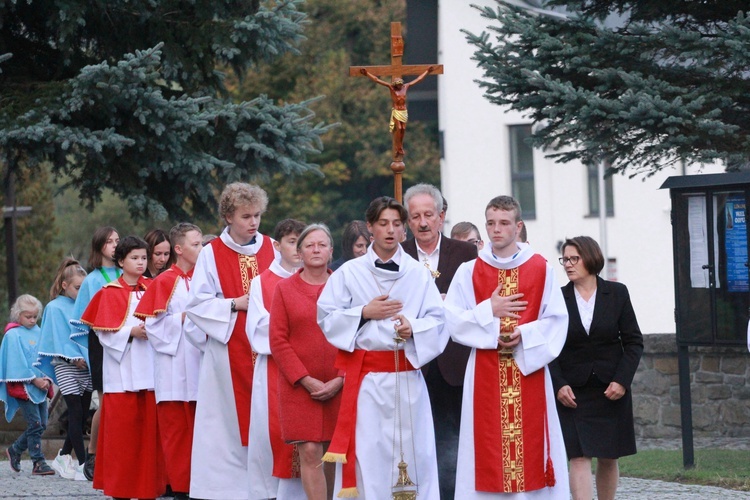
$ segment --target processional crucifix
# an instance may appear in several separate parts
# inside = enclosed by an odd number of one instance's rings
[[[348,75],[358,77],[365,76],[379,84],[389,88],[393,106],[391,115],[390,128],[392,136],[393,151],[392,162],[390,167],[394,175],[394,198],[402,202],[402,174],[405,170],[403,142],[408,118],[406,103],[406,95],[409,87],[420,82],[429,74],[443,74],[443,65],[402,65],[404,42],[401,33],[401,23],[394,21],[391,25],[391,64],[376,66],[350,66]],[[403,75],[419,75],[412,81],[405,84],[402,78]],[[391,83],[382,80],[377,76],[391,76]]]

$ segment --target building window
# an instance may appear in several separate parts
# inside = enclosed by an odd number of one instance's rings
[[[587,165],[588,196],[589,212],[589,216],[594,217],[599,217],[599,194],[598,171],[597,164],[592,165]],[[610,176],[605,178],[605,191],[607,214],[608,218],[614,216],[613,183],[613,178]],[[605,173],[609,165],[605,164]]]
[[[531,126],[527,125],[509,126],[510,144],[510,157],[511,173],[512,195],[520,203],[524,220],[535,220],[534,166],[533,161],[533,149],[527,139],[531,136]]]

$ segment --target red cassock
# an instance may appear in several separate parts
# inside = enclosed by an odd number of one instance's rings
[[[196,401],[188,401],[170,400],[158,402],[156,406],[161,444],[166,462],[166,471],[170,486],[174,492],[188,492],[190,485],[190,464],[195,417]],[[192,269],[186,273],[175,264],[155,278],[140,301],[134,315],[144,321],[148,318],[154,318],[167,312],[180,282],[184,279],[185,283],[189,283],[193,273]],[[180,341],[185,342],[184,338]]]
[[[270,311],[270,345],[273,357],[279,369],[279,401],[282,438],[288,442],[304,441],[315,442],[331,441],[340,404],[340,391],[335,397],[323,402],[313,400],[308,392],[298,381],[308,375],[325,383],[342,374],[333,366],[338,350],[328,342],[317,324],[317,300],[325,285],[311,285],[302,280],[299,272],[277,285]]]
[[[102,399],[101,415],[94,482],[94,488],[103,490],[107,496],[131,498],[156,498],[165,491],[167,479],[161,445],[159,439],[155,397],[152,389],[120,392],[105,392]],[[151,281],[141,277],[135,287],[129,286],[121,276],[117,281],[105,285],[94,297],[81,317],[81,321],[103,335],[109,335],[123,328],[130,319],[128,315],[131,307],[132,291],[143,292]]]

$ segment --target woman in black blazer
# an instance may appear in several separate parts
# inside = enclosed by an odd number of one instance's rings
[[[593,484],[591,472],[592,458],[597,458],[596,477],[597,496],[600,500],[614,499],[619,477],[618,458],[636,453],[631,393],[629,389],[643,350],[643,340],[626,287],[622,284],[601,279],[598,275],[604,265],[604,259],[600,248],[596,241],[585,235],[566,240],[562,247],[563,255],[560,260],[570,281],[562,290],[569,315],[569,326],[565,345],[559,357],[549,366],[557,399],[557,406],[570,466],[570,485],[573,498],[591,500],[593,496]]]

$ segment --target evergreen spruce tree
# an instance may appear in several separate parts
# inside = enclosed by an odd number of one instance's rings
[[[500,1],[496,8],[478,8],[491,25],[481,34],[466,33],[469,42],[476,46],[475,59],[484,72],[483,86],[490,101],[523,112],[540,124],[531,140],[536,146],[564,148],[551,155],[563,163],[575,159],[588,163],[604,159],[611,160],[614,171],[649,175],[678,161],[699,162],[723,161],[730,169],[747,165],[750,154],[750,19],[743,11],[749,6],[746,1],[728,0],[654,2],[647,0],[550,0],[544,6],[557,9],[553,12],[530,11]]]
[[[253,66],[297,50],[306,16],[298,10],[299,0],[220,0],[184,2],[177,0],[114,0],[105,2],[24,0],[0,2],[0,162],[6,174],[12,169],[33,168],[44,160],[50,160],[52,176],[66,181],[89,206],[99,201],[105,188],[125,199],[134,216],[206,217],[215,212],[217,191],[228,182],[267,176],[280,171],[290,175],[317,168],[307,157],[322,150],[321,136],[329,128],[313,121],[309,95],[296,102],[279,104],[263,94],[241,103],[229,98],[219,66],[240,75]]]

